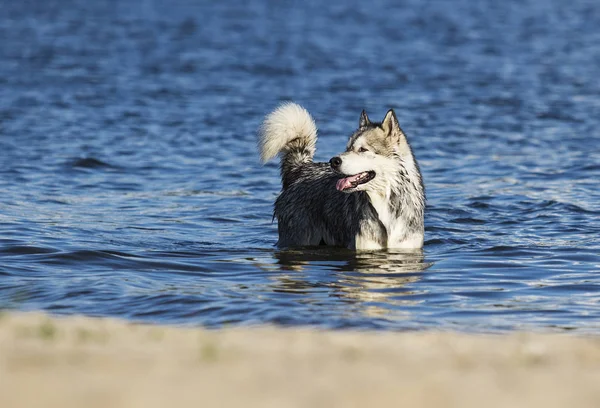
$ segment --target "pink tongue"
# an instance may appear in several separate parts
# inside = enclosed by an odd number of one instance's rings
[[[336,184],[336,189],[340,191],[342,191],[348,188],[352,187],[352,182],[356,181],[359,178],[360,174],[355,175],[351,176],[345,178],[339,179]]]

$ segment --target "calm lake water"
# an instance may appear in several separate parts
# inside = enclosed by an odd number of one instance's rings
[[[209,326],[264,324],[369,329],[454,329],[466,331],[550,330],[600,333],[600,2],[594,1],[448,2],[383,0],[332,2],[310,1],[196,2],[181,0],[114,1],[56,0],[27,2],[3,1],[0,13],[0,308],[115,317],[153,322]],[[422,254],[408,254],[394,251],[363,253],[332,249],[276,250],[277,231],[271,208],[280,188],[277,162],[260,166],[255,146],[257,129],[264,115],[284,100],[295,100],[313,113],[320,130],[317,159],[326,160],[343,149],[364,107],[375,120],[393,106],[420,162],[427,191],[426,244]]]

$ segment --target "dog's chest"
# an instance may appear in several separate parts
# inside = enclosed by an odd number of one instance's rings
[[[387,247],[395,247],[403,239],[405,232],[402,223],[392,211],[389,204],[389,197],[373,194],[369,196],[372,205],[376,211],[379,219],[385,228],[387,233]]]
[[[391,225],[390,224],[392,217],[389,207],[387,198],[377,194],[368,195],[372,205],[376,211],[379,219],[386,228],[389,234]]]

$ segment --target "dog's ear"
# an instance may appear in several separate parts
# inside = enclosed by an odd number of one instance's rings
[[[370,124],[370,121],[367,114],[365,110],[362,110],[359,122],[359,128],[363,128]]]
[[[406,143],[406,137],[403,132],[399,125],[396,115],[393,109],[390,109],[387,113],[381,125],[386,135],[390,137],[395,144],[400,145]]]
[[[393,137],[394,132],[396,132],[400,130],[400,129],[396,115],[393,109],[390,109],[386,114],[386,115],[382,122],[382,127],[386,135],[392,135]]]

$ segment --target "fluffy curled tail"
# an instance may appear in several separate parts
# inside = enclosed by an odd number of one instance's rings
[[[259,145],[261,160],[266,162],[274,157],[281,152],[284,154],[283,159],[291,153],[300,161],[311,160],[314,155],[317,135],[317,129],[314,121],[310,114],[304,108],[297,104],[290,102],[281,104],[276,110],[267,115],[261,127],[259,135]]]

